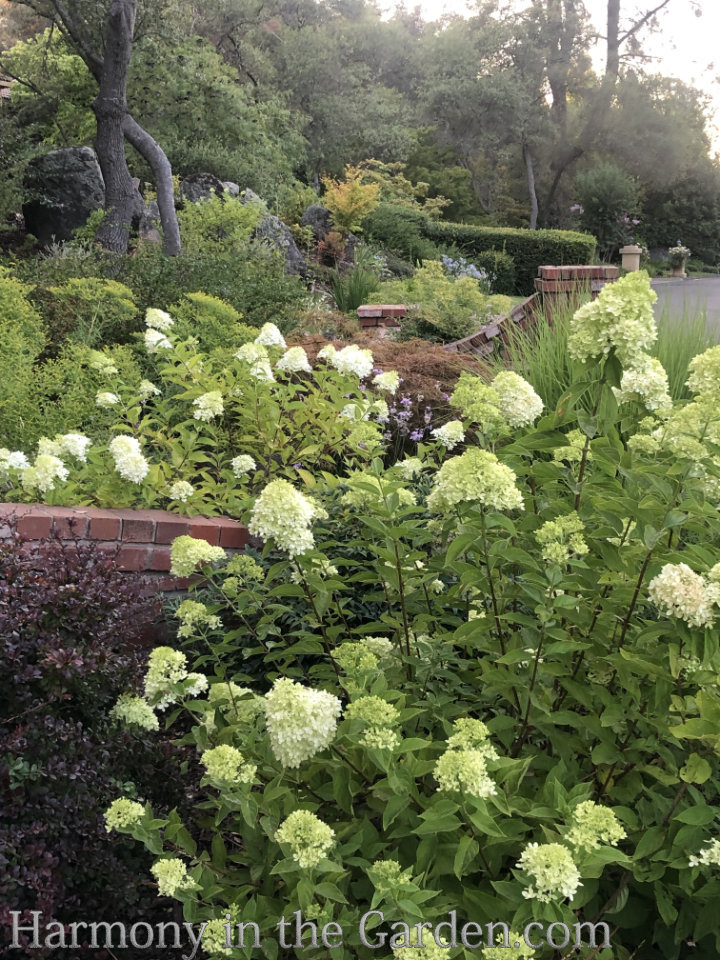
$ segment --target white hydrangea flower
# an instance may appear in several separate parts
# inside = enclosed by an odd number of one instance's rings
[[[140,444],[136,438],[124,435],[114,437],[109,446],[109,450],[115,462],[115,469],[123,478],[135,483],[140,483],[149,472],[149,464],[142,454]]]
[[[544,844],[530,843],[523,852],[516,866],[528,873],[534,882],[533,886],[523,890],[523,896],[527,899],[535,899],[545,903],[565,898],[572,900],[578,888],[582,885],[579,872],[568,849],[557,843]]]
[[[196,419],[208,422],[214,418],[222,415],[224,410],[223,398],[220,391],[215,390],[206,393],[193,400],[193,406],[196,408],[193,414],[194,419]]]
[[[176,500],[181,502],[185,502],[194,494],[194,487],[188,481],[182,480],[178,480],[171,485],[168,492],[168,497],[172,500]]]
[[[261,345],[267,347],[276,347],[286,348],[286,343],[284,338],[277,326],[272,323],[265,323],[261,329],[259,334],[255,339],[255,344]]]
[[[250,455],[240,455],[232,459],[231,466],[233,473],[236,478],[240,478],[252,470],[256,470],[257,466],[256,462]]]
[[[329,746],[334,739],[341,710],[341,700],[327,692],[304,687],[288,678],[278,678],[265,696],[265,714],[271,748],[274,756],[285,767],[295,768]]]
[[[579,804],[573,810],[570,821],[570,829],[566,837],[567,841],[577,848],[591,850],[599,848],[601,842],[612,845],[616,844],[627,835],[625,830],[618,820],[613,810],[592,801],[585,801]]]
[[[327,355],[328,362],[343,375],[354,375],[361,379],[368,377],[372,371],[374,363],[371,351],[367,349],[361,349],[357,345],[351,344],[341,350]]]
[[[262,344],[256,343],[246,343],[241,346],[235,354],[235,358],[250,365],[249,375],[260,382],[276,382],[269,362],[267,350]]]
[[[613,387],[613,392],[619,404],[635,401],[643,403],[648,410],[666,412],[672,408],[672,399],[670,395],[667,373],[659,360],[644,354],[632,367],[624,370],[619,389]]]
[[[11,451],[6,448],[0,448],[0,473],[11,469],[20,470],[28,468],[30,464],[25,454],[20,451]]]
[[[400,379],[399,375],[397,371],[387,371],[376,375],[372,380],[372,384],[378,389],[394,395],[399,387]]]
[[[720,840],[714,839],[695,856],[689,857],[689,867],[702,866],[720,866]]]
[[[142,401],[147,401],[150,397],[161,394],[161,390],[150,381],[146,379],[143,379],[138,388],[138,393]]]
[[[59,458],[50,454],[40,454],[35,459],[33,465],[24,469],[21,474],[21,483],[24,488],[31,490],[38,489],[42,494],[55,489],[55,480],[65,481],[68,476],[68,470]]]
[[[707,583],[701,575],[697,574],[685,563],[678,564],[665,564],[658,575],[650,583],[648,589],[650,598],[664,615],[673,618],[682,619],[691,626],[703,627],[711,625],[714,620],[713,604],[714,600],[714,591],[709,591]]]
[[[438,791],[460,792],[479,798],[486,798],[497,793],[496,787],[487,770],[485,754],[477,749],[453,749],[446,751],[438,760],[432,774],[439,784]]]
[[[297,346],[289,349],[287,351],[276,364],[276,369],[289,374],[303,372],[312,373],[312,368],[309,362],[306,352],[302,347]]]
[[[249,532],[266,540],[272,538],[280,549],[285,551],[291,556],[301,555],[314,547],[314,539],[310,527],[314,519],[327,517],[326,511],[292,487],[288,480],[276,479],[266,486],[255,502],[248,527]]]
[[[167,332],[174,324],[173,320],[167,312],[154,308],[147,308],[145,321],[147,327],[163,332]]]
[[[161,331],[150,328],[145,330],[144,339],[146,349],[149,354],[154,354],[164,349],[172,349],[172,345],[170,341]]]
[[[72,456],[82,462],[87,462],[87,448],[92,445],[92,441],[87,437],[81,434],[75,433],[70,433],[56,436],[56,441],[59,447],[60,455]]]
[[[410,481],[421,473],[424,467],[423,461],[416,457],[411,457],[395,464],[403,479]]]
[[[714,346],[693,358],[689,365],[690,375],[686,383],[690,390],[705,397],[716,398],[720,397],[720,346]]]
[[[437,474],[433,488],[428,498],[428,506],[432,512],[447,512],[462,502],[480,503],[501,510],[524,509],[523,495],[516,485],[516,475],[508,466],[499,463],[496,455],[472,446],[462,454],[443,463]]]
[[[120,397],[113,392],[101,391],[96,394],[96,400],[95,398],[96,405],[102,408],[107,408],[120,403]]]
[[[490,384],[499,397],[499,411],[509,426],[513,429],[532,425],[543,412],[543,401],[528,382],[517,374],[511,371],[501,371]]]
[[[329,361],[334,357],[337,352],[333,344],[328,344],[320,350],[317,354],[317,359],[321,359]]]
[[[461,421],[453,420],[438,428],[434,428],[431,432],[436,438],[440,442],[450,451],[456,446],[463,442],[465,438],[463,426]]]

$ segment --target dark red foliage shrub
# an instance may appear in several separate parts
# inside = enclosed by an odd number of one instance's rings
[[[158,901],[154,887],[147,881],[150,859],[134,841],[106,832],[103,813],[112,800],[123,795],[150,801],[158,812],[184,803],[172,756],[176,749],[159,734],[131,735],[109,721],[108,713],[122,691],[136,689],[148,653],[139,644],[142,627],[153,620],[160,606],[143,595],[141,578],[119,572],[113,560],[94,547],[55,541],[34,545],[14,536],[0,544],[0,955],[6,955],[11,925],[10,911],[23,911],[30,924],[30,910],[42,911],[41,927],[54,920],[62,922],[116,920],[157,922],[172,919],[167,900]],[[13,951],[11,956],[41,958],[54,952],[27,948]],[[94,949],[87,954],[101,960],[103,953]],[[131,951],[115,951],[117,956],[132,957]]]

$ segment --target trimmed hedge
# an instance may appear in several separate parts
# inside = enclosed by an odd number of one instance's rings
[[[515,295],[516,285],[516,275],[515,262],[509,254],[501,251],[492,249],[473,255],[473,262],[479,267],[487,271],[491,275],[495,277],[492,287],[493,293],[511,296]]]
[[[538,274],[538,267],[542,265],[564,265],[589,264],[593,262],[596,243],[595,238],[588,234],[556,230],[532,230],[492,227],[483,227],[427,220],[424,236],[438,244],[454,245],[470,259],[477,262],[480,254],[490,250],[501,250],[513,258],[515,269],[515,294],[529,296],[534,292],[534,281]]]
[[[413,261],[436,257],[446,248],[452,246],[478,265],[499,274],[496,293],[528,295],[534,293],[534,282],[540,265],[571,265],[593,263],[596,240],[589,234],[556,230],[533,230],[466,225],[432,220],[420,211],[385,203],[379,205],[363,224],[366,237]],[[508,260],[497,260],[498,253],[514,260],[514,278]]]

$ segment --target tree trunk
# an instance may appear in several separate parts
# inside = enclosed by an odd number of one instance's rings
[[[523,141],[522,151],[527,173],[528,188],[531,206],[531,211],[529,228],[534,231],[537,227],[538,213],[538,203],[535,182],[534,170],[532,156],[529,148],[527,144]]]
[[[106,31],[106,42],[102,67],[99,78],[99,93],[92,106],[97,122],[95,147],[105,184],[105,203],[106,217],[97,234],[98,241],[107,249],[122,253],[127,251],[132,221],[138,210],[138,194],[126,162],[123,125],[126,113],[126,78],[132,50],[136,0],[113,0],[108,16]]]
[[[156,186],[158,204],[164,236],[164,252],[166,256],[176,256],[180,253],[181,245],[179,227],[175,208],[171,165],[165,153],[155,140],[138,124],[130,114],[126,114],[123,123],[123,131],[129,143],[142,155],[152,168]]]
[[[620,53],[620,36],[619,32],[620,10],[620,0],[607,0],[607,48],[605,74],[606,80],[610,80],[614,84],[619,75]]]

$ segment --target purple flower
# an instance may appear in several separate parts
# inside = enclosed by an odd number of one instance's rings
[[[639,219],[632,219],[632,221],[631,221],[633,225],[637,225],[641,222],[640,221]]]
[[[293,464],[293,469],[297,470],[301,469],[303,465],[302,462],[297,462]]]
[[[410,439],[417,442],[423,439],[424,434],[424,430],[417,429],[410,434]]]
[[[412,401],[413,400],[408,397],[402,397],[400,401],[401,405],[407,408],[412,406]]]
[[[441,398],[447,402],[451,401],[450,400],[450,395],[447,393],[441,393]]]
[[[373,374],[381,375],[384,372],[382,368],[375,367],[374,366],[372,370]]]

